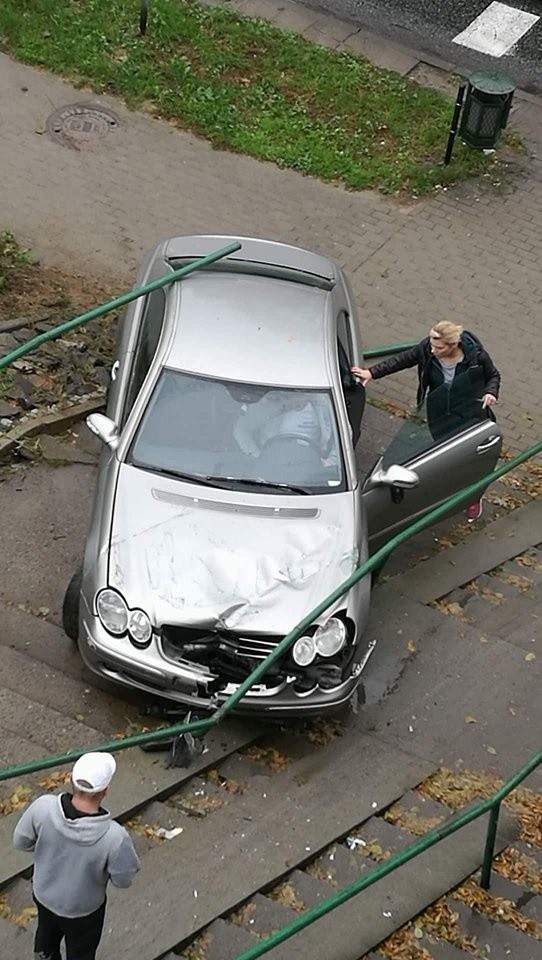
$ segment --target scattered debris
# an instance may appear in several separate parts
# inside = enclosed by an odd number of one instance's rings
[[[158,827],[155,832],[157,837],[162,838],[168,840],[172,840],[183,832],[183,827],[176,827],[171,829],[167,829],[162,827]]]
[[[353,835],[351,835],[346,838],[346,843],[348,847],[351,851],[355,850],[358,847],[366,847],[366,842],[363,838]]]

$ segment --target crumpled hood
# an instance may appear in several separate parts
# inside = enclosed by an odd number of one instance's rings
[[[114,507],[109,565],[109,585],[121,592],[129,606],[143,608],[156,626],[168,623],[278,633],[286,632],[354,571],[358,555],[354,541],[353,492],[314,496],[263,495],[198,486],[150,473],[121,463]]]

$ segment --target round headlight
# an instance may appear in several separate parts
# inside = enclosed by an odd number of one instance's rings
[[[143,610],[137,609],[131,612],[129,617],[128,630],[131,637],[136,643],[147,644],[151,638],[152,632],[152,627],[148,616]]]
[[[106,589],[99,592],[96,602],[97,610],[99,618],[103,626],[111,633],[116,635],[120,635],[126,632],[128,625],[128,610],[125,602],[121,595],[114,590],[110,589]]]
[[[314,643],[316,650],[321,656],[330,657],[334,655],[344,646],[346,639],[346,626],[339,618],[332,617],[326,624],[318,628],[314,635]]]
[[[312,637],[302,636],[295,643],[292,650],[293,659],[298,666],[308,666],[314,660],[316,653],[315,645]]]

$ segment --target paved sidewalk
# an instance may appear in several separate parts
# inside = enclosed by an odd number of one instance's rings
[[[212,232],[240,235],[256,234],[308,246],[333,256],[348,270],[360,310],[366,347],[421,337],[435,318],[455,317],[481,336],[503,373],[503,395],[497,411],[510,448],[518,449],[540,438],[538,407],[542,400],[538,359],[537,323],[542,297],[542,276],[538,262],[542,246],[542,162],[535,158],[521,161],[502,194],[483,184],[463,186],[421,201],[402,203],[369,192],[353,193],[249,158],[213,150],[205,141],[145,115],[128,111],[119,101],[78,90],[44,72],[23,66],[0,54],[0,170],[1,225],[10,228],[46,261],[80,273],[104,273],[126,286],[142,253],[161,237],[177,233]],[[332,18],[285,0],[236,0],[232,5],[249,14],[264,15],[319,42],[365,54],[385,66],[416,75],[419,54],[390,46]],[[121,120],[120,129],[80,153],[52,142],[45,131],[45,120],[56,108],[78,102],[101,103],[115,109]],[[512,121],[527,138],[531,154],[541,154],[542,106],[532,97],[520,100]],[[373,392],[403,405],[414,398],[414,375],[410,372],[372,386]]]

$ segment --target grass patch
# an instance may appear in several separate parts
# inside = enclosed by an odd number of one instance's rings
[[[137,31],[139,0],[84,0],[4,0],[0,7],[0,46],[16,58],[60,73],[78,85],[120,96],[133,108],[142,107],[206,137],[214,146],[244,153],[327,180],[341,182],[353,189],[375,188],[387,193],[420,194],[489,169],[496,162],[458,142],[454,160],[447,168],[440,165],[453,107],[451,99],[347,53],[338,54],[256,19],[243,18],[224,7],[207,8],[192,0],[157,0],[152,6],[152,23],[146,38]]]
[[[28,251],[20,247],[16,241],[10,230],[5,230],[0,233],[0,292],[6,290],[17,276],[20,267],[29,263],[31,259]]]

